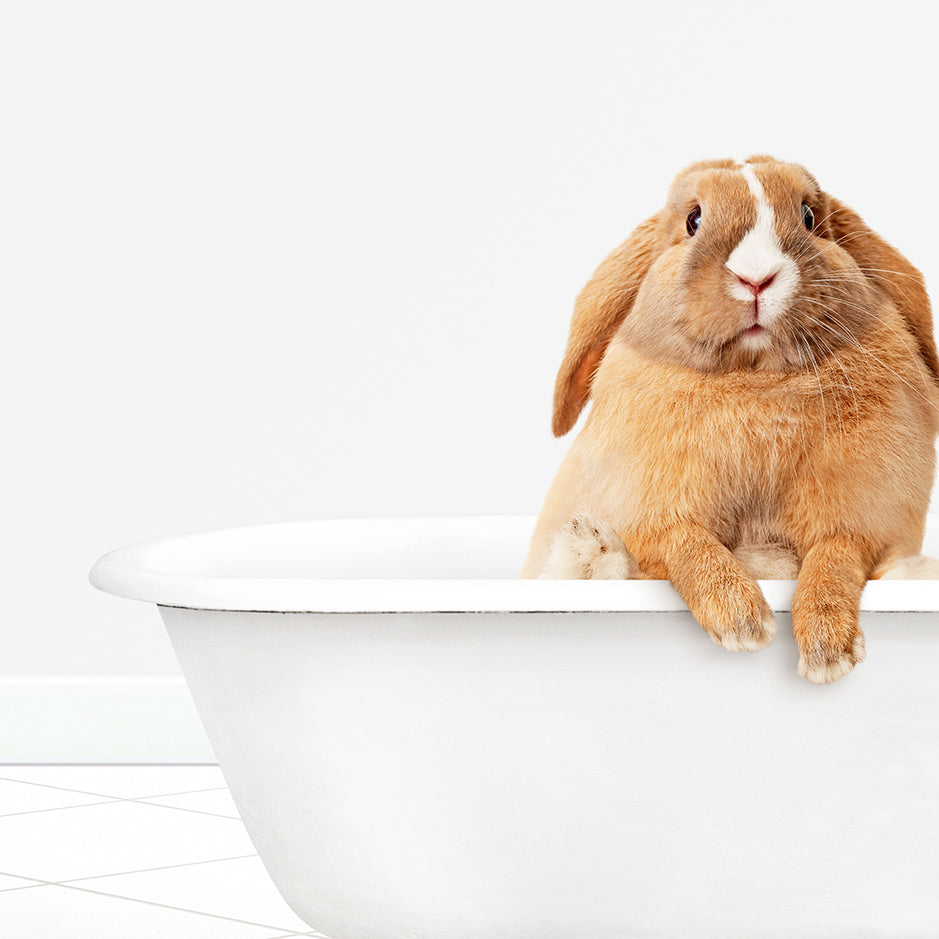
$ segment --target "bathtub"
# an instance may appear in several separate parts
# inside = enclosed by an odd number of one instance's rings
[[[516,579],[534,519],[512,517],[298,522],[186,535],[110,552],[94,566],[90,580],[107,592],[157,603],[243,822],[276,885],[300,918],[333,939],[616,939],[628,937],[931,937],[939,930],[939,581],[872,581],[862,597],[868,658],[843,680],[820,688],[796,676],[798,654],[788,626],[792,582],[763,582],[781,627],[773,644],[759,653],[730,653],[710,642],[667,582],[524,581]],[[931,518],[928,549],[939,554],[939,520]]]

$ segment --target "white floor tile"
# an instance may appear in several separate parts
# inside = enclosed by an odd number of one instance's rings
[[[117,798],[143,798],[222,787],[226,785],[218,766],[106,766],[102,765],[72,766],[22,766],[0,765],[0,778],[30,782],[88,793],[100,794]]]
[[[203,812],[235,819],[241,819],[230,792],[225,788],[176,795],[151,797],[144,800],[147,804],[153,804],[199,812]]]
[[[0,925],[0,935],[28,939],[116,939],[179,936],[189,939],[284,939],[295,936],[323,937],[296,917],[277,892],[247,837],[218,766],[0,766]],[[52,886],[40,881],[70,882]]]
[[[117,802],[104,805],[95,805],[0,818],[0,872],[51,881],[124,873],[174,865],[254,854],[254,849],[241,823],[237,821],[134,802]]]
[[[293,913],[272,883],[259,858],[250,857],[168,869],[82,881],[75,884],[119,896],[156,902],[189,910],[228,916],[248,922],[269,925],[272,930],[279,929],[285,932],[306,932],[311,928]]]
[[[62,789],[56,789],[25,782],[12,782],[0,777],[0,816],[10,815],[76,806],[106,801],[102,796],[87,795]]]
[[[261,926],[171,909],[156,905],[109,897],[67,887],[45,886],[30,889],[9,891],[0,894],[0,921],[3,925],[4,935],[21,939],[132,939],[166,939],[170,937],[184,937],[188,939],[270,939],[284,933]]]

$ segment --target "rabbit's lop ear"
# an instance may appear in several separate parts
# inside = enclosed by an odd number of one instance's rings
[[[566,351],[555,382],[552,429],[555,436],[563,436],[572,428],[589,397],[595,373],[611,339],[633,305],[642,281],[657,256],[659,219],[657,214],[639,226],[626,241],[603,260],[577,298],[571,323]]]
[[[901,313],[917,343],[921,356],[939,386],[939,361],[933,329],[931,309],[923,275],[902,255],[868,227],[858,214],[835,198],[828,196],[829,214],[824,223],[832,240],[849,253],[870,282],[880,291],[886,294]]]

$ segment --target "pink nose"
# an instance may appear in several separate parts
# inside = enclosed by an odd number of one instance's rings
[[[737,275],[737,280],[747,288],[752,291],[756,298],[759,294],[773,283],[776,277],[775,273],[758,283],[753,282]]]

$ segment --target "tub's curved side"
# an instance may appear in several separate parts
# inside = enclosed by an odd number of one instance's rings
[[[656,936],[930,936],[939,917],[939,784],[938,622],[935,614],[864,614],[869,655],[863,666],[833,686],[815,687],[796,676],[797,651],[784,621],[773,645],[753,655],[727,653],[704,637],[688,613],[268,614],[162,609],[164,619],[234,797],[270,874],[299,916],[329,936],[368,939],[505,939]]]

